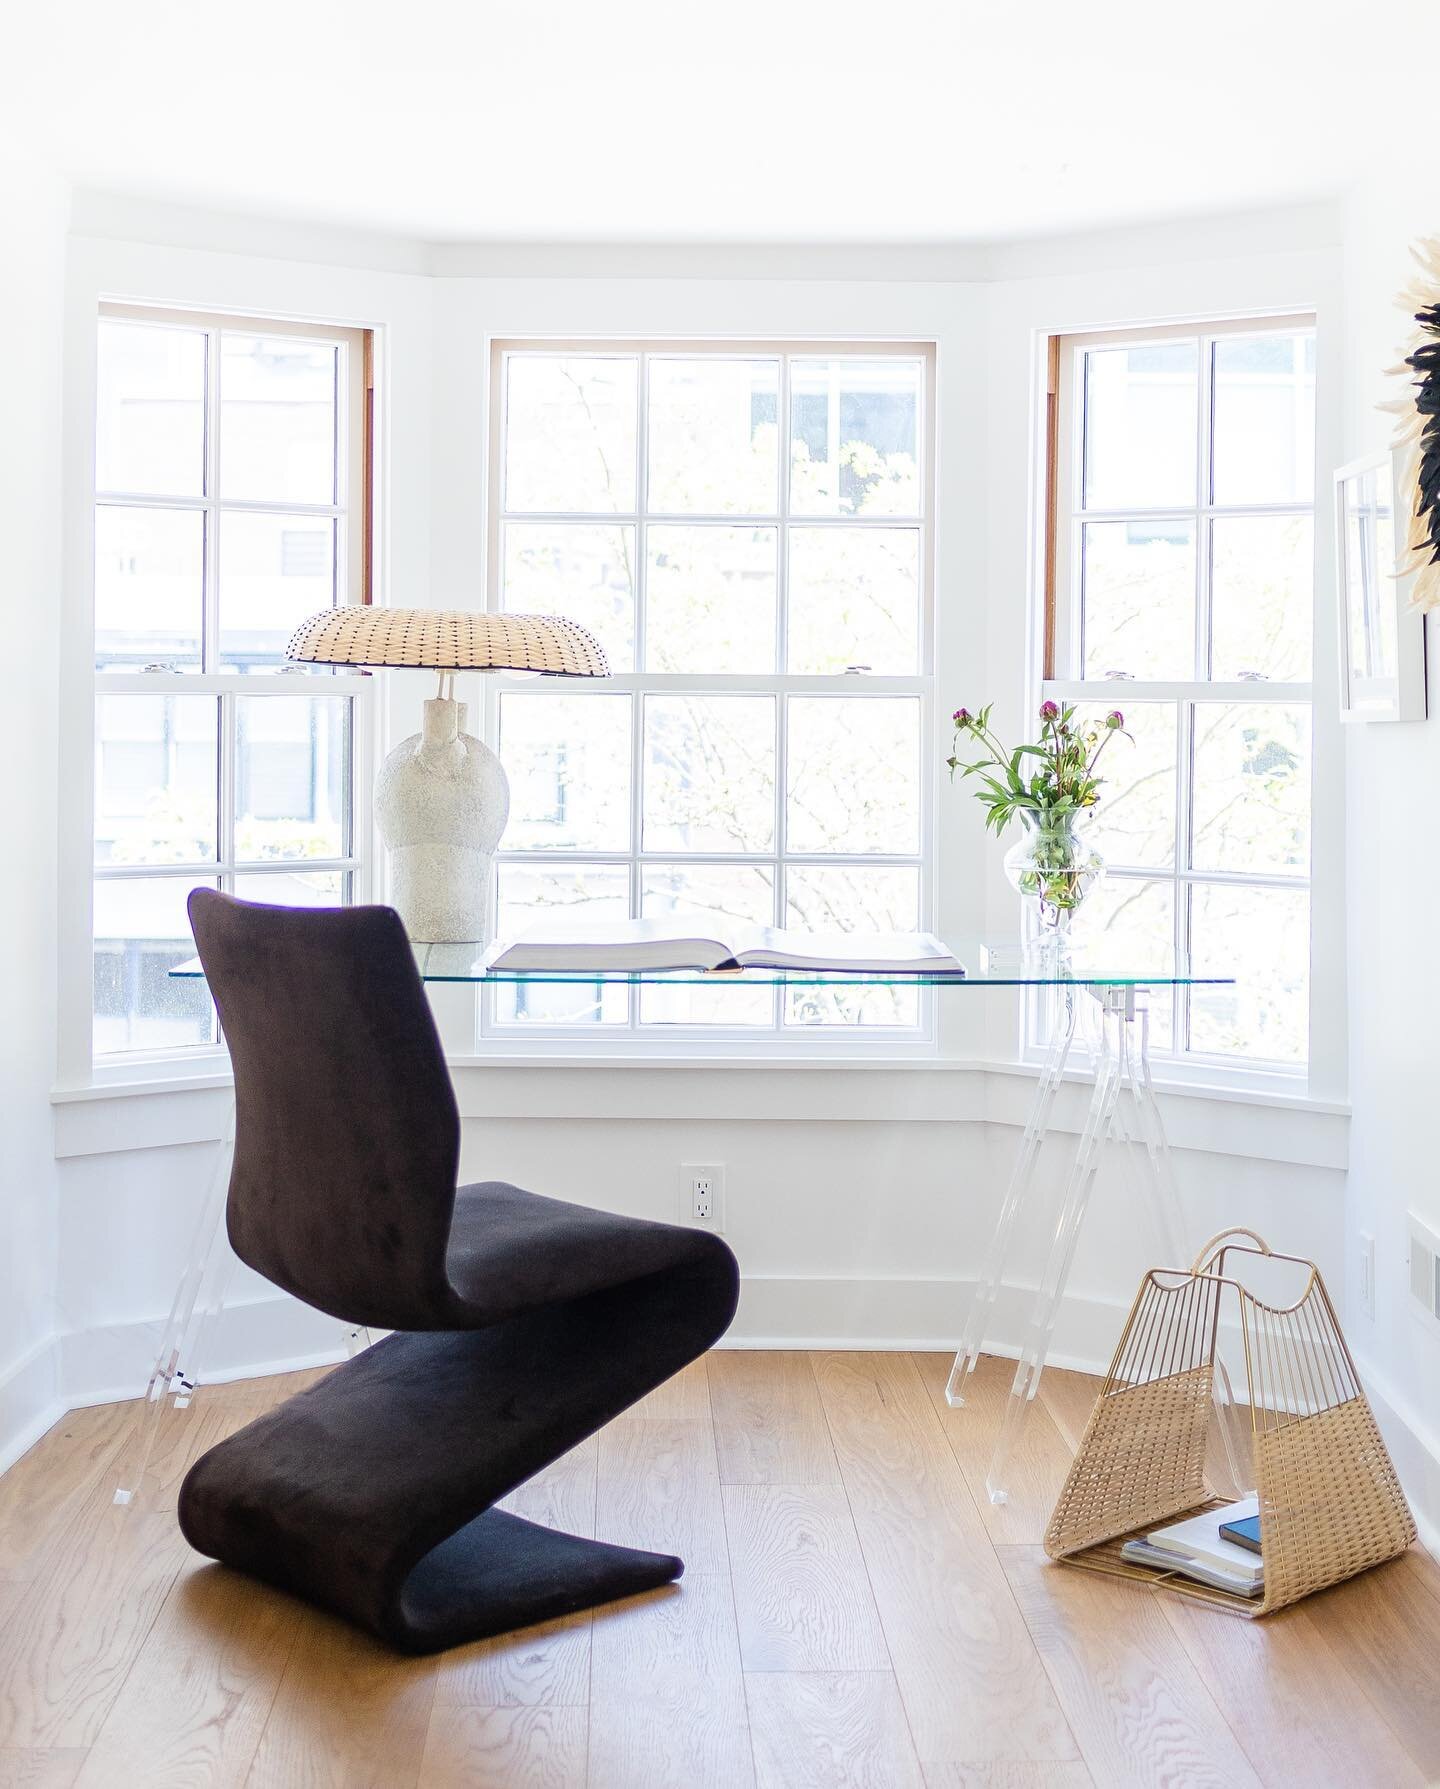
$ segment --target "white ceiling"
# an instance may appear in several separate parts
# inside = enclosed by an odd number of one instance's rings
[[[246,0],[58,0],[11,11],[7,33],[14,84],[0,103],[18,107],[42,152],[82,185],[156,199],[380,231],[433,242],[977,243],[1311,199],[1336,194],[1410,138],[1423,140],[1434,0],[1213,0],[1201,9],[1148,0],[724,0],[509,0]]]

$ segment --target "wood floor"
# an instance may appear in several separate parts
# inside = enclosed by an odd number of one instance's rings
[[[75,1411],[0,1480],[0,1789],[405,1789],[494,1785],[785,1789],[862,1784],[868,1789],[1111,1789],[1114,1785],[1399,1789],[1440,1779],[1440,1573],[1422,1550],[1256,1624],[1146,1590],[1049,1565],[1037,1542],[1096,1387],[1082,1376],[1048,1371],[1016,1464],[1012,1502],[996,1510],[983,1497],[983,1470],[1010,1367],[985,1361],[972,1407],[952,1413],[942,1399],[947,1360],[929,1354],[712,1353],[508,1500],[529,1518],[685,1556],[681,1584],[620,1606],[424,1660],[400,1660],[342,1624],[197,1558],[180,1538],[172,1513],[176,1485],[197,1453],[315,1375],[212,1388],[189,1413],[171,1413],[139,1509],[112,1507],[119,1458],[134,1438],[138,1405]]]

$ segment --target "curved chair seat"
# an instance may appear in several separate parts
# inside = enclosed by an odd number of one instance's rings
[[[447,1273],[459,1300],[455,1322],[480,1327],[536,1304],[581,1296],[630,1279],[712,1257],[716,1240],[711,1233],[622,1216],[526,1192],[504,1182],[488,1181],[458,1187],[447,1253]]]
[[[432,1651],[655,1587],[680,1575],[682,1560],[544,1529],[493,1507],[499,1499],[706,1350],[729,1326],[739,1289],[733,1254],[714,1234],[586,1209],[493,1180],[454,1187],[459,1129],[450,1084],[407,940],[389,909],[310,911],[258,908],[203,889],[191,896],[192,925],[235,1061],[238,1127],[227,1218],[241,1258],[322,1310],[397,1331],[205,1454],[185,1477],[178,1506],[184,1535],[198,1550],[347,1617],[403,1651]],[[357,1056],[370,1052],[368,1097],[356,1098]]]

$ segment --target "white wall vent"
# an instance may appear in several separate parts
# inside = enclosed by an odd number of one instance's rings
[[[1409,1285],[1415,1308],[1433,1323],[1440,1324],[1440,1235],[1413,1211],[1407,1213]]]

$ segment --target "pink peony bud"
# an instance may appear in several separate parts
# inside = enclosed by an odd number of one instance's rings
[[[1113,730],[1123,727],[1124,717],[1122,711],[1116,710],[1110,712],[1106,717],[1106,727]]]
[[[1060,707],[1053,701],[1046,701],[1039,710],[1042,720],[1051,721],[1059,717]]]
[[[956,726],[963,726],[968,724],[971,718],[968,709],[961,707],[954,712],[953,719]]]

